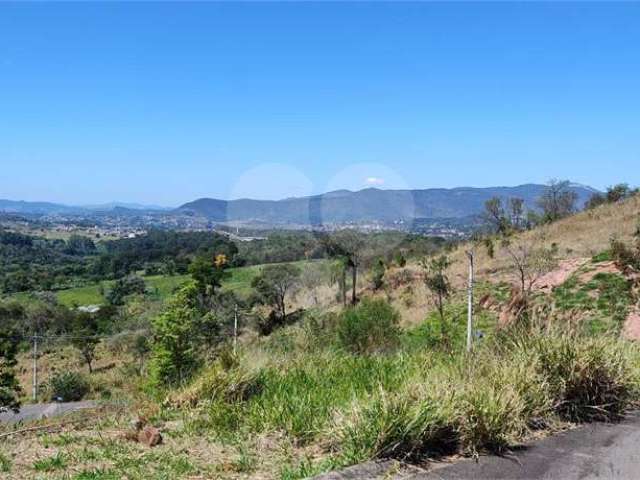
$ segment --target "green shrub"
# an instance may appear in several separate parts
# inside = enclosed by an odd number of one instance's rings
[[[422,454],[451,453],[457,446],[458,439],[453,422],[454,416],[446,409],[452,405],[448,399],[428,397],[417,399],[405,394],[392,395],[383,392],[370,402],[363,405],[355,405],[347,418],[338,427],[338,436],[342,450],[342,454],[350,464],[374,458],[418,459]]]
[[[526,428],[523,415],[524,409],[524,403],[517,391],[508,385],[493,385],[490,378],[477,381],[470,380],[459,399],[458,414],[458,420],[461,444],[467,453],[477,454],[480,450],[487,450],[493,452],[502,452],[515,439],[523,433]]]
[[[67,402],[72,401],[78,401],[83,399],[88,394],[90,387],[88,382],[83,375],[77,372],[70,371],[54,374],[49,380],[47,386],[48,396],[50,400]]]
[[[338,338],[341,346],[352,353],[363,354],[370,354],[391,349],[398,344],[400,332],[398,326],[399,314],[393,307],[383,300],[364,299],[360,305],[345,310],[338,324]]]
[[[637,393],[637,387],[629,359],[623,350],[623,344],[615,339],[607,337],[578,339],[568,335],[547,336],[534,339],[533,348],[536,353],[536,363],[549,384],[551,393],[555,403],[555,409],[563,418],[572,421],[612,420],[618,418],[631,403]]]

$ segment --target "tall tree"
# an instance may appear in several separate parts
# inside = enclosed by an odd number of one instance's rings
[[[286,320],[286,303],[287,295],[291,293],[297,285],[301,272],[297,266],[290,264],[266,265],[260,274],[252,280],[252,285],[261,301],[272,306],[280,319]]]
[[[325,247],[332,258],[344,258],[352,273],[352,287],[351,304],[357,303],[357,286],[358,270],[363,259],[365,242],[360,233],[354,229],[346,229],[335,233],[325,238]]]
[[[152,321],[153,337],[151,349],[150,373],[153,383],[159,387],[181,384],[187,380],[195,370],[199,364],[197,353],[197,343],[194,337],[195,326],[199,313],[196,306],[197,288],[194,282],[188,282],[169,300],[167,307],[164,312]]]
[[[93,363],[96,357],[96,348],[100,341],[98,334],[99,327],[97,319],[94,314],[82,312],[77,314],[74,320],[71,344],[78,350],[90,373],[93,373]]]
[[[518,229],[522,228],[523,224],[524,216],[524,199],[517,197],[513,197],[508,200],[511,225]]]
[[[484,216],[487,221],[492,227],[494,231],[500,234],[503,234],[507,232],[509,223],[503,207],[501,197],[493,197],[485,202],[485,212]]]
[[[538,205],[542,210],[544,220],[548,222],[552,222],[565,217],[574,213],[576,209],[577,193],[571,189],[570,182],[565,180],[563,181],[553,179],[549,182],[547,187],[542,195],[537,201]]]
[[[332,283],[338,283],[338,294],[342,302],[343,306],[347,306],[347,283],[348,261],[347,257],[336,257],[331,267],[331,273]]]
[[[435,258],[424,259],[420,262],[424,272],[424,279],[425,285],[431,293],[440,318],[441,330],[443,338],[447,339],[447,328],[444,308],[446,300],[450,297],[452,288],[448,277],[446,271],[450,267],[451,263],[447,256],[443,255]]]

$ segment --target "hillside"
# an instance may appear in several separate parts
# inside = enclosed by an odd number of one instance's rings
[[[365,222],[377,222],[390,223],[400,221],[410,222],[416,219],[445,219],[469,217],[480,214],[483,210],[485,201],[496,196],[501,198],[518,197],[524,199],[526,208],[535,209],[535,202],[545,190],[545,185],[527,184],[514,187],[499,187],[477,188],[464,187],[449,189],[395,190],[383,190],[370,188],[354,192],[346,190],[342,190],[309,197],[291,198],[276,201],[243,199],[229,201],[203,198],[180,206],[179,211],[206,216],[213,221],[220,222],[240,221],[245,222],[263,222],[275,224],[294,224],[317,225],[336,223]],[[578,196],[577,204],[581,206],[595,192],[592,188],[574,184],[572,188]]]
[[[584,211],[554,223],[515,235],[512,239],[513,244],[537,245],[557,248],[555,268],[540,279],[538,288],[546,287],[543,292],[549,294],[576,274],[578,287],[585,287],[596,273],[613,274],[622,278],[622,274],[607,261],[600,262],[591,260],[609,249],[612,236],[630,245],[640,218],[640,196],[635,196],[621,203],[604,205],[592,210]],[[431,296],[423,284],[421,267],[415,262],[411,262],[405,268],[391,267],[385,277],[391,284],[385,294],[400,311],[405,325],[414,325],[424,320],[425,313],[434,309]],[[495,305],[492,314],[496,321],[501,309],[507,305],[510,287],[518,282],[508,252],[500,247],[499,241],[495,241],[493,259],[489,256],[485,246],[474,246],[477,284],[476,301],[488,293],[496,294],[496,289],[500,289],[501,305]],[[470,243],[462,243],[450,254],[451,266],[448,271],[455,293],[452,302],[458,303],[462,310],[468,279],[468,263],[466,252],[470,247]],[[361,284],[363,291],[369,290],[367,283],[364,279]],[[630,304],[627,313],[634,312]],[[460,318],[465,315],[461,311]]]
[[[498,247],[493,259],[478,247],[475,330],[483,333],[470,356],[464,350],[466,315],[465,291],[466,273],[465,244],[449,254],[454,262],[449,272],[456,290],[445,307],[445,323],[437,316],[415,260],[403,267],[391,262],[384,275],[384,287],[373,290],[370,271],[362,267],[359,283],[360,306],[343,310],[333,285],[324,277],[289,298],[290,308],[308,308],[304,317],[265,336],[249,323],[242,322],[237,354],[230,354],[229,343],[206,360],[189,383],[153,388],[148,379],[153,375],[153,358],[137,358],[128,343],[136,332],[122,332],[99,342],[94,373],[88,375],[72,345],[47,345],[40,357],[40,372],[46,380],[60,370],[85,371],[90,397],[106,399],[98,411],[74,419],[52,431],[12,435],[9,426],[0,434],[9,434],[0,457],[12,478],[32,478],[40,472],[49,472],[51,479],[78,472],[78,478],[254,478],[295,480],[375,458],[395,458],[429,469],[433,458],[505,451],[524,442],[582,422],[614,419],[637,401],[638,345],[617,334],[638,296],[628,278],[603,256],[612,234],[629,243],[640,211],[640,196],[619,204],[607,205],[512,238],[517,243],[542,235],[544,245],[557,245],[559,279],[554,288],[536,291],[536,305],[546,306],[543,319],[555,322],[559,330],[502,331],[507,337],[497,335],[502,311],[509,302],[513,271],[504,252]],[[148,422],[162,431],[163,444],[150,448],[132,436],[131,419]],[[259,266],[233,270],[227,289],[245,289]],[[26,390],[31,379],[31,353],[25,349],[19,356],[19,377]],[[128,403],[112,404],[109,399],[126,399]],[[575,324],[582,332],[562,330]],[[601,397],[614,400],[601,408]]]

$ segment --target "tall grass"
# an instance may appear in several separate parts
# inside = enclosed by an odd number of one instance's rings
[[[322,332],[323,343],[312,339],[316,328],[294,327],[288,330],[283,349],[257,368],[249,355],[225,369],[218,364],[187,389],[190,406],[199,405],[193,426],[213,432],[222,438],[282,432],[296,444],[315,443],[322,446],[331,460],[327,465],[346,465],[373,458],[416,460],[452,452],[460,452],[474,455],[481,451],[500,452],[523,440],[534,430],[569,421],[615,420],[638,399],[638,347],[613,336],[592,337],[554,330],[540,331],[533,329],[504,332],[480,346],[471,355],[461,351],[448,353],[419,348],[413,340],[409,348],[367,355],[350,353],[343,348],[341,338]]]

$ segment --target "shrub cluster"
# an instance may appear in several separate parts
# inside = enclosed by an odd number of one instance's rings
[[[471,357],[463,357],[443,366],[443,370],[406,382],[414,391],[403,389],[396,393],[382,392],[367,402],[354,404],[350,412],[340,418],[336,424],[338,443],[350,463],[377,457],[391,457],[405,459],[426,454],[438,454],[444,448],[475,454],[480,451],[500,452],[526,435],[528,431],[544,427],[559,420],[576,422],[617,419],[632,403],[637,396],[638,386],[633,357],[627,346],[617,339],[578,337],[562,334],[534,335],[530,333],[509,338],[492,352],[486,349]]]
[[[47,395],[50,400],[55,401],[62,401],[66,402],[82,400],[86,396],[90,389],[90,385],[83,375],[77,372],[69,371],[55,374],[50,378],[47,387]]]
[[[364,299],[358,306],[346,310],[340,320],[337,331],[339,342],[349,352],[361,354],[369,354],[388,350],[397,345],[399,338],[399,314],[393,307],[383,300]]]
[[[532,430],[548,428],[562,422],[607,421],[617,419],[638,397],[639,374],[639,348],[615,336],[602,335],[595,337],[551,329],[543,331],[523,326],[495,334],[468,354],[454,344],[452,350],[443,351],[428,347],[430,334],[409,339],[399,331],[397,312],[382,300],[367,300],[336,315],[311,315],[300,323],[280,330],[267,338],[259,338],[252,347],[252,356],[223,356],[170,398],[169,405],[191,409],[187,427],[225,438],[282,432],[299,444],[316,440],[329,447],[332,468],[376,458],[418,460],[444,453],[459,452],[474,455],[482,451],[500,452],[525,438]]]

